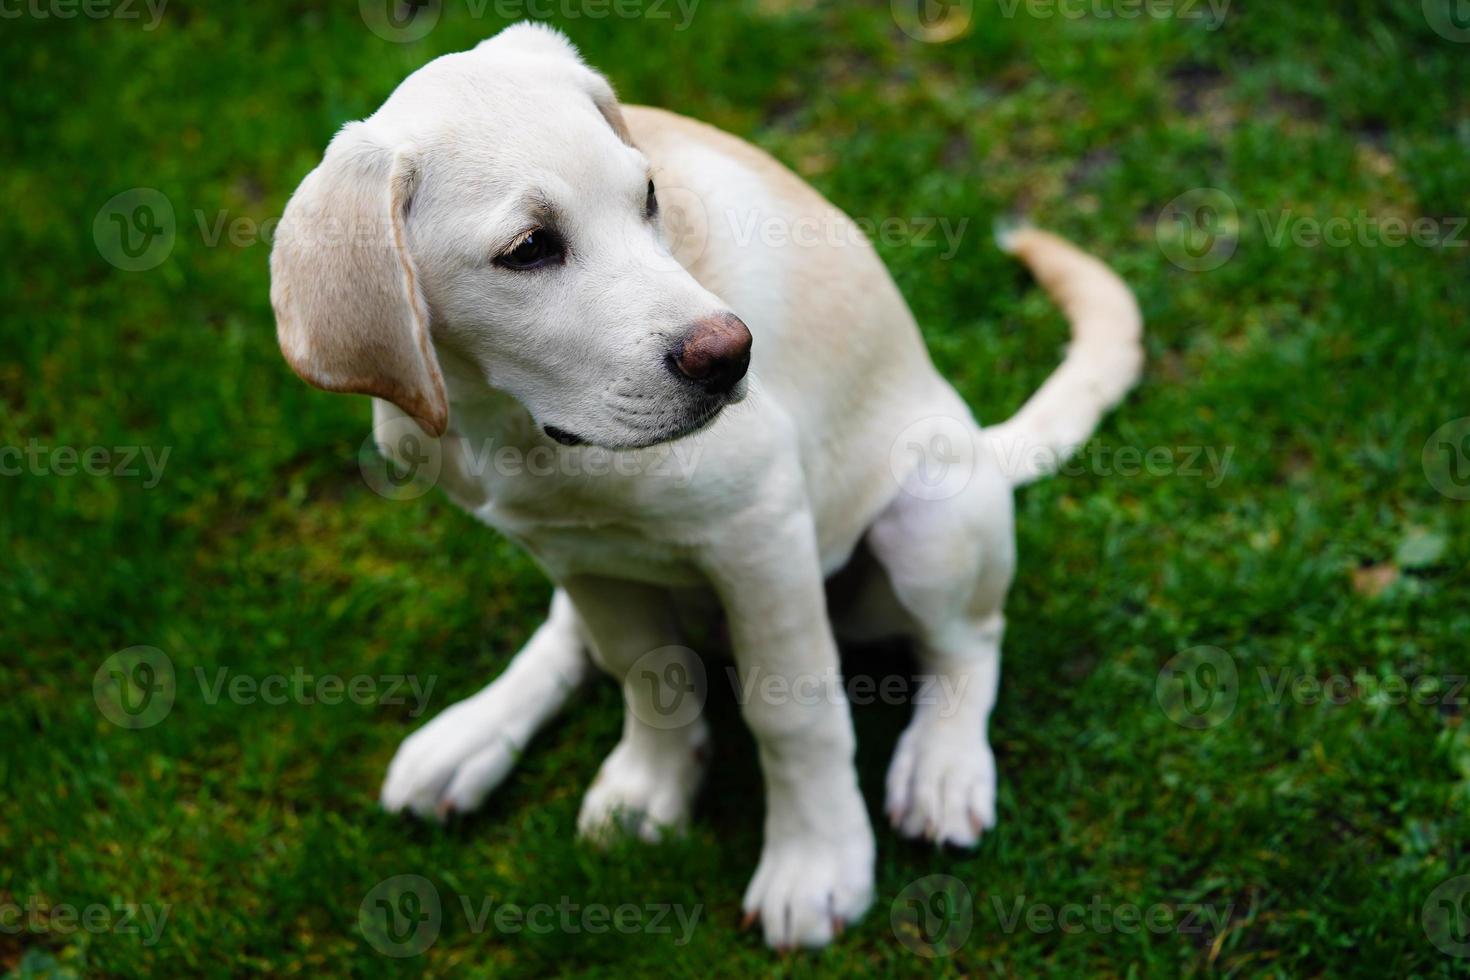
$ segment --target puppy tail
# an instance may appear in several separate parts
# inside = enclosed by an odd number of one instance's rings
[[[1072,338],[1063,362],[1012,418],[983,432],[993,452],[1014,485],[1023,485],[1055,471],[1093,432],[1104,414],[1116,405],[1138,381],[1144,361],[1141,312],[1130,289],[1107,265],[1054,234],[1026,226],[997,229],[997,241],[1003,250],[1019,256],[1062,310],[1071,324]]]

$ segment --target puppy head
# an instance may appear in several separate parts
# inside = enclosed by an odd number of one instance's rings
[[[549,435],[563,442],[626,448],[656,444],[698,429],[744,395],[751,336],[743,323],[671,258],[662,228],[656,174],[632,142],[609,83],[585,65],[565,37],[536,25],[516,25],[470,51],[440,58],[409,77],[370,119],[344,127],[286,207],[272,253],[272,298],[282,351],[298,375],[327,390],[372,394],[395,403],[433,434],[443,434],[450,412],[438,352],[450,352],[480,380],[517,398]]]

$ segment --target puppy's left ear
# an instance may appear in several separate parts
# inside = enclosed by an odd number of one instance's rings
[[[394,403],[435,437],[444,434],[448,424],[448,405],[440,367],[430,338],[428,309],[406,241],[404,226],[419,178],[413,156],[397,152],[360,122],[347,125],[331,143],[320,166],[307,176],[286,207],[276,234],[271,259],[272,296],[281,350],[295,372],[312,385],[331,391],[374,395]]]

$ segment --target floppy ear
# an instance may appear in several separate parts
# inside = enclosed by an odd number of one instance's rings
[[[333,139],[321,164],[306,177],[288,204],[279,224],[271,257],[272,297],[280,346],[287,361],[301,378],[324,390],[374,395],[394,403],[434,436],[443,435],[448,423],[448,407],[441,371],[430,340],[428,311],[405,240],[404,224],[418,179],[413,160],[376,141],[365,123],[351,123]]]

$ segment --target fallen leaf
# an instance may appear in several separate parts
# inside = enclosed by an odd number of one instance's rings
[[[1351,572],[1353,589],[1356,593],[1372,598],[1376,598],[1399,578],[1399,568],[1391,562],[1357,568]]]

